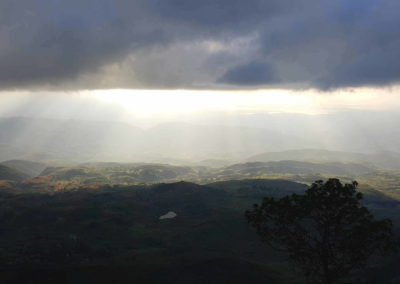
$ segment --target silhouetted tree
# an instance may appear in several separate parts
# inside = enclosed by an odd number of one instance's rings
[[[309,283],[322,283],[326,284],[339,283],[343,280],[348,280],[352,272],[365,267],[368,259],[374,253],[389,253],[398,249],[400,243],[394,237],[391,220],[387,219],[381,220],[376,220],[366,207],[361,205],[362,194],[356,191],[357,182],[343,185],[338,179],[329,179],[326,183],[319,181],[314,182],[304,195],[293,194],[282,198],[278,200],[268,197],[264,199],[261,205],[255,204],[251,210],[246,211],[245,215],[248,221],[257,231],[262,240],[273,248],[287,253],[289,258],[302,272]]]

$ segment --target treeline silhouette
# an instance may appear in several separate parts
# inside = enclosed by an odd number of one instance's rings
[[[262,241],[274,249],[285,252],[289,259],[304,276],[307,283],[321,283],[325,284],[342,283],[355,283],[356,271],[366,267],[370,257],[377,253],[384,255],[396,253],[400,247],[400,240],[394,236],[392,221],[388,219],[376,220],[367,207],[361,205],[362,194],[356,191],[358,184],[355,180],[350,184],[342,184],[339,179],[332,178],[324,182],[320,180],[314,182],[304,194],[292,194],[276,200],[272,197],[266,197],[260,205],[255,204],[251,210],[246,211],[245,215],[248,221],[256,230]]]

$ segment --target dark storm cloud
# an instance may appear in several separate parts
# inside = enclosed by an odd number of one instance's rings
[[[146,2],[149,9],[166,19],[177,20],[182,21],[189,25],[203,27],[208,27],[209,33],[216,29],[220,29],[231,30],[233,26],[236,29],[242,26],[247,26],[256,24],[261,18],[270,17],[281,11],[292,9],[284,3],[286,1],[271,0],[267,1],[263,0],[249,0],[245,1],[241,0],[204,0],[200,1],[188,0],[151,0]]]
[[[2,1],[0,5],[1,37],[2,48],[0,52],[0,82],[4,85],[18,86],[22,84],[42,83],[47,84],[52,84],[75,78],[82,72],[89,71],[94,72],[103,65],[121,58],[131,50],[156,43],[161,43],[166,39],[155,29],[148,30],[144,27],[139,27],[141,20],[137,20],[139,12],[135,5],[129,5],[120,1],[119,5],[114,5],[112,1],[97,0],[90,1]]]
[[[0,4],[0,88],[160,88],[218,88],[305,87],[327,89],[351,86],[386,85],[397,83],[400,79],[400,2],[396,0],[343,0],[331,1],[301,0],[297,1],[281,0],[134,0],[73,0],[67,1],[55,0],[27,1],[2,0]]]
[[[220,80],[221,83],[235,84],[240,85],[262,85],[268,83],[275,83],[279,81],[275,74],[272,67],[266,63],[260,62],[252,62],[247,64],[234,68],[225,73],[223,77]]]

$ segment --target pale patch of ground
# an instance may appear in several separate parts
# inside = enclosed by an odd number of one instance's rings
[[[167,219],[171,219],[176,217],[177,215],[175,212],[171,211],[170,211],[164,215],[160,216],[159,218],[160,220]]]

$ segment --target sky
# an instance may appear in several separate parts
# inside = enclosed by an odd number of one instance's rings
[[[250,113],[257,112],[284,112],[316,114],[346,109],[389,110],[398,108],[398,95],[400,75],[400,2],[396,0],[300,0],[296,1],[282,0],[132,0],[72,0],[68,1],[56,0],[1,0],[0,5],[0,116],[24,115],[73,116],[116,119],[129,121],[134,118],[159,116],[182,119],[189,113],[207,111]]]
[[[283,89],[263,90],[150,90],[120,89],[69,91],[11,91],[3,92],[0,96],[0,117],[37,117],[63,119],[75,119],[109,121],[118,121],[133,124],[138,127],[150,127],[164,122],[193,120],[197,123],[224,123],[219,117],[241,118],[252,116],[256,117],[261,114],[271,115],[278,114],[299,114],[315,116],[346,111],[398,112],[400,108],[400,101],[398,97],[399,87],[389,88],[359,88],[355,90],[338,90],[328,94],[313,90],[296,91]]]

